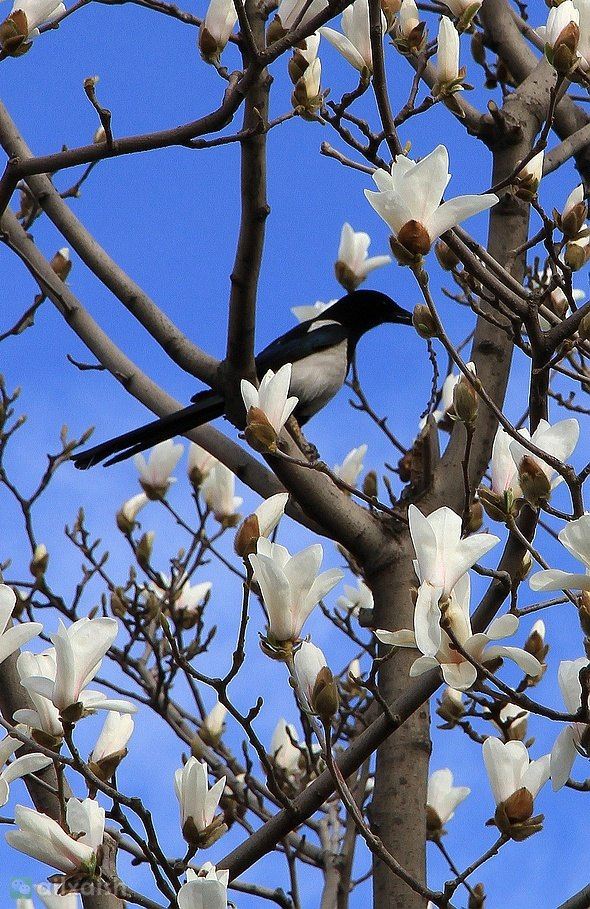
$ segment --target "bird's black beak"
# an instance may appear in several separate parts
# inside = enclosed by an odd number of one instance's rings
[[[390,314],[387,321],[391,323],[397,324],[412,325],[412,313],[400,307],[392,301],[392,305],[390,307]]]

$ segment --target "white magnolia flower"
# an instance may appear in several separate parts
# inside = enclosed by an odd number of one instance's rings
[[[228,708],[218,700],[206,716],[203,722],[203,729],[211,739],[219,740],[223,732]]]
[[[294,27],[302,12],[305,8],[305,12],[297,25],[305,25],[326,8],[328,4],[328,0],[313,0],[308,7],[307,0],[281,0],[277,13],[281,25],[283,29],[288,30]]]
[[[363,461],[368,449],[368,445],[364,444],[356,448],[353,448],[346,456],[342,464],[338,464],[333,467],[333,473],[344,482],[351,486],[355,485],[363,469]]]
[[[585,514],[578,519],[567,524],[559,533],[558,539],[573,556],[585,565],[587,573],[571,573],[557,569],[542,570],[534,574],[529,581],[531,589],[541,591],[568,589],[590,590],[590,514]]]
[[[442,15],[439,25],[435,70],[436,80],[439,88],[457,83],[459,76],[459,65],[460,43],[459,34],[454,25],[448,17]],[[456,84],[456,89],[462,89],[462,85]]]
[[[16,602],[16,596],[13,590],[5,584],[0,584],[0,664],[12,654],[25,644],[29,642],[43,630],[43,624],[36,622],[16,623],[10,627],[9,625]]]
[[[26,33],[25,37],[31,39],[39,35],[37,30],[40,26],[57,18],[65,11],[65,7],[63,3],[52,0],[15,0],[10,15],[12,17],[19,12],[23,13],[26,18]]]
[[[218,870],[208,861],[203,865],[198,873],[189,868],[186,873],[187,881],[180,889],[177,895],[178,909],[227,909],[227,889],[229,881],[229,872],[225,870]]]
[[[537,187],[540,182],[543,175],[544,153],[543,150],[539,152],[524,165],[519,172],[518,176],[521,178],[529,178],[536,183]]]
[[[35,886],[36,892],[46,909],[79,909],[79,897],[77,893],[69,893],[63,896],[58,894],[59,884],[52,885],[51,889],[47,889],[42,883]]]
[[[579,13],[571,0],[565,0],[559,6],[551,8],[548,15],[546,26],[543,30],[539,29],[546,45],[553,48],[555,44],[568,26],[572,23],[579,27]]]
[[[234,495],[235,485],[235,477],[229,468],[218,461],[212,468],[202,485],[201,490],[203,498],[207,506],[213,513],[216,519],[221,523],[227,522],[232,523],[237,517],[237,512],[244,499]]]
[[[482,748],[486,770],[496,805],[500,805],[504,803],[515,793],[522,788],[526,789],[534,799],[549,777],[549,754],[545,755],[537,760],[531,761],[526,747],[521,741],[511,741],[504,743],[498,739],[490,736],[484,742]]]
[[[87,799],[82,802],[72,798],[67,803],[66,820],[71,836],[54,820],[46,815],[18,804],[15,809],[15,821],[18,829],[8,831],[5,836],[7,842],[16,849],[66,874],[71,874],[80,871],[92,874],[96,864],[96,853],[103,840],[104,830],[104,810],[93,800]]]
[[[566,462],[574,450],[578,441],[580,430],[578,421],[574,418],[558,421],[552,426],[545,420],[540,420],[536,430],[531,436],[526,428],[519,430],[519,434],[530,441],[538,448],[562,462]],[[538,467],[542,470],[553,489],[563,481],[563,477],[541,458],[528,451],[523,444],[513,438],[510,444],[510,451],[516,463],[519,467],[522,459],[526,456],[532,459]]]
[[[256,509],[254,513],[258,521],[259,535],[265,537],[269,537],[272,532],[276,529],[280,520],[283,516],[289,497],[289,493],[279,493],[264,500]]]
[[[493,720],[494,724],[505,737],[508,740],[516,740],[523,741],[526,736],[528,723],[529,713],[521,707],[512,703],[507,703],[501,709],[499,715],[500,725]]]
[[[91,754],[89,760],[96,764],[107,761],[117,755],[126,753],[126,747],[134,729],[134,722],[131,716],[127,714],[122,714],[117,711],[110,711],[107,715],[102,730]]]
[[[116,518],[117,525],[120,530],[125,533],[130,533],[133,529],[136,522],[137,516],[141,510],[148,503],[149,499],[145,492],[142,492],[125,501],[117,513]]]
[[[41,731],[51,737],[60,739],[63,735],[63,727],[59,717],[60,713],[51,700],[30,690],[29,694],[35,709],[25,708],[17,710],[14,714],[14,718],[17,722],[25,724],[33,729]],[[20,653],[17,660],[17,670],[22,684],[27,679],[31,677],[43,677],[55,682],[56,665],[54,648],[49,649],[40,654],[36,654],[26,651]]]
[[[482,4],[483,0],[444,0],[444,5],[452,12],[455,17],[460,18],[469,11],[473,10],[470,18],[478,11]]]
[[[8,766],[4,766],[7,762],[22,745],[20,740],[7,734],[0,742],[0,768],[4,768],[0,771],[0,807],[4,806],[9,800],[9,785],[15,780],[45,768],[52,763],[52,759],[39,753],[25,754],[13,760]],[[29,734],[30,730],[25,726],[20,726],[19,731]]]
[[[291,311],[300,323],[316,318],[337,301],[336,299],[333,299],[328,302],[316,301],[316,303],[311,305],[304,305],[292,307]]]
[[[361,610],[372,610],[374,607],[374,601],[373,594],[369,588],[360,577],[357,582],[357,588],[349,585],[344,585],[345,595],[338,598],[337,603],[339,607],[350,611],[353,615],[357,616]]]
[[[297,689],[303,700],[303,706],[313,713],[313,693],[319,673],[328,666],[322,650],[308,641],[304,641],[294,655],[294,673]]]
[[[187,471],[189,479],[194,486],[199,487],[217,462],[216,458],[196,443],[191,442],[189,446]]]
[[[292,776],[296,775],[299,769],[299,763],[301,756],[301,750],[293,743],[298,741],[297,730],[292,724],[288,724],[284,718],[280,718],[273,733],[270,746],[270,755],[278,767],[283,770],[285,774]]]
[[[468,217],[488,209],[497,203],[498,197],[494,194],[460,196],[440,204],[450,178],[448,152],[444,145],[439,145],[436,149],[417,163],[402,155],[398,156],[391,166],[390,172],[380,168],[372,175],[379,192],[365,190],[365,195],[370,204],[390,227],[398,243],[414,256],[427,254],[436,238]]]
[[[236,6],[233,0],[210,0],[206,15],[201,27],[199,39],[199,47],[204,58],[209,61],[217,60],[228,42],[238,18]]]
[[[346,222],[342,228],[337,260],[335,264],[335,270],[337,279],[344,288],[349,292],[355,291],[372,271],[391,262],[391,258],[387,255],[368,258],[368,250],[371,240],[367,233],[354,231],[350,224]],[[356,0],[355,4],[344,12],[354,9],[359,0]]]
[[[344,11],[342,17],[342,26],[343,34],[331,28],[325,27],[321,28],[320,32],[345,58],[355,69],[362,73],[365,69],[372,74],[373,66],[369,27],[369,11],[368,0],[354,0],[353,4]],[[383,36],[387,30],[387,24],[383,12],[381,12],[381,27]],[[378,264],[387,264],[388,256],[385,261]]]
[[[319,58],[315,57],[304,71],[296,83],[292,99],[293,106],[297,108],[301,107],[309,113],[314,114],[321,105],[322,100],[321,91],[321,62]]]
[[[150,452],[147,462],[143,454],[139,453],[134,456],[133,461],[140,475],[140,484],[150,499],[157,499],[163,497],[168,490],[171,483],[176,482],[176,478],[170,476],[183,453],[183,445],[179,443],[174,443],[171,438],[155,445]]]
[[[453,407],[453,396],[454,388],[461,378],[461,374],[457,373],[450,373],[445,379],[442,386],[440,400],[438,408],[432,412],[432,416],[437,424],[442,421],[446,414]],[[418,425],[421,430],[426,424],[427,418],[423,417]]]
[[[445,768],[436,771],[429,777],[427,789],[427,806],[436,816],[440,822],[439,827],[443,827],[454,815],[456,809],[467,797],[471,791],[468,787],[457,787],[453,785],[453,775],[450,769]]]
[[[257,544],[257,552],[249,555],[249,560],[260,588],[269,620],[268,633],[277,642],[297,639],[305,621],[315,606],[344,576],[340,569],[330,569],[317,575],[323,559],[323,549],[321,544],[315,544],[292,556],[286,548],[261,536]]]
[[[518,471],[517,464],[512,454],[511,445],[513,440],[511,435],[504,430],[502,426],[498,426],[493,445],[491,463],[491,488],[494,493],[501,496],[506,492],[511,491],[515,499],[522,495],[518,482]]]
[[[562,210],[561,215],[561,221],[565,221],[568,216],[572,214],[574,210],[580,206],[585,207],[585,192],[583,184],[578,184],[570,193]]]
[[[449,622],[453,635],[469,657],[481,665],[499,658],[513,660],[528,676],[537,677],[543,669],[536,658],[521,648],[490,643],[514,635],[519,627],[519,619],[512,614],[507,614],[493,620],[485,633],[473,633],[469,614],[470,598],[470,580],[468,574],[464,574],[455,585],[445,610],[445,619]],[[440,666],[444,680],[449,687],[462,691],[468,690],[477,680],[477,671],[474,665],[455,648],[449,635],[439,625],[440,647],[434,655],[423,655],[417,658],[410,670],[410,676],[415,677]],[[397,646],[422,649],[417,642],[417,634],[409,630],[393,632],[378,629],[375,633],[380,642]],[[425,634],[430,649],[430,636]]]
[[[167,599],[172,594],[174,610],[190,616],[196,614],[202,607],[212,588],[212,582],[202,582],[192,585],[189,580],[183,581],[182,578],[176,580],[173,591],[171,591],[172,581],[167,574],[160,572],[161,585],[151,581],[149,587],[159,599]]]
[[[440,610],[439,601],[448,598],[460,578],[500,540],[495,535],[484,533],[473,534],[461,539],[462,520],[451,508],[443,507],[436,510],[426,518],[415,505],[410,505],[408,513],[410,532],[416,555],[414,566],[420,581],[414,619],[417,645],[424,655],[434,657],[441,645]]]
[[[297,405],[298,397],[288,396],[291,379],[292,364],[287,363],[275,373],[271,370],[267,371],[257,388],[247,380],[241,380],[241,392],[247,413],[252,407],[261,410],[274,430],[278,435]]]
[[[225,786],[226,778],[221,778],[210,789],[208,783],[208,765],[191,756],[181,769],[176,770],[174,779],[175,791],[180,807],[181,825],[184,833],[187,828],[187,824],[193,827],[199,835],[206,831],[211,825]]]
[[[399,34],[404,38],[408,38],[414,29],[420,25],[420,19],[418,10],[414,0],[402,0],[399,13],[398,26]]]
[[[568,780],[576,757],[578,753],[588,754],[588,732],[590,728],[586,723],[574,723],[565,727],[556,739],[551,752],[550,766],[552,785],[554,791],[561,789]],[[581,706],[582,692],[579,676],[580,671],[589,665],[587,659],[583,657],[573,661],[561,661],[558,670],[558,682],[566,709],[572,714],[577,713]]]

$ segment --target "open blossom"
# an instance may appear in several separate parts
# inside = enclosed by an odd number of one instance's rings
[[[304,322],[315,318],[336,302],[336,299],[333,299],[328,302],[316,301],[316,303],[311,305],[304,305],[292,307],[291,311],[298,320],[300,322]]]
[[[151,450],[147,461],[142,453],[134,455],[133,461],[140,475],[140,483],[148,498],[155,500],[162,498],[176,479],[170,476],[183,453],[183,444],[175,443],[171,439],[156,444]]]
[[[473,633],[470,618],[470,582],[468,574],[464,574],[455,585],[447,603],[444,614],[454,637],[471,660],[484,665],[499,658],[512,660],[528,675],[535,677],[543,671],[541,665],[535,657],[521,648],[490,643],[514,635],[519,627],[519,619],[512,614],[506,614],[493,620],[485,633]],[[439,626],[440,644],[435,654],[425,654],[418,642],[418,631],[422,632],[420,637],[426,641],[428,650],[432,649],[432,634],[430,629],[421,629],[419,624],[426,622],[423,615],[417,620],[415,615],[416,632],[402,630],[394,632],[381,630],[375,632],[378,639],[383,643],[404,647],[418,648],[424,654],[417,658],[410,669],[410,676],[415,677],[440,666],[444,680],[450,687],[461,691],[468,690],[477,680],[477,669],[470,660],[456,649],[449,634]]]
[[[315,606],[344,576],[340,569],[330,569],[318,574],[323,558],[322,544],[315,544],[292,556],[286,548],[261,537],[258,541],[256,553],[249,556],[254,576],[260,587],[269,622],[268,634],[274,641],[282,642],[298,638],[304,623]]]
[[[195,488],[199,488],[214,466],[217,462],[216,458],[196,443],[191,442],[189,446],[187,472],[190,482]]]
[[[182,832],[187,842],[194,844],[209,845],[224,832],[222,816],[215,817],[215,813],[224,790],[226,778],[221,778],[209,789],[207,764],[192,756],[181,769],[176,770],[174,781],[175,791],[180,807]]]
[[[227,889],[229,881],[229,872],[225,870],[218,870],[209,862],[205,862],[198,873],[188,867],[186,874],[187,881],[180,889],[177,895],[178,909],[227,909]]]
[[[531,589],[538,591],[546,591],[566,589],[590,590],[590,514],[585,514],[578,519],[567,524],[559,533],[558,539],[569,552],[586,567],[586,573],[572,573],[557,569],[542,570],[534,574],[529,581]]]
[[[248,418],[248,427],[253,431],[254,426],[261,429],[256,431],[255,436],[257,441],[266,443],[266,448],[276,443],[277,438],[286,422],[293,412],[298,403],[298,398],[294,396],[289,397],[289,388],[291,381],[292,364],[287,363],[275,373],[269,369],[262,379],[258,388],[245,379],[241,381],[241,391]],[[264,434],[263,428],[267,430]]]
[[[124,533],[131,533],[136,523],[137,516],[143,507],[148,503],[149,499],[145,492],[142,492],[125,501],[117,513],[116,518],[116,522],[119,529]]]
[[[467,797],[471,791],[469,787],[458,787],[453,785],[453,775],[450,769],[446,768],[435,771],[429,778],[427,789],[427,826],[430,836],[440,835],[445,824],[453,818],[456,809]]]
[[[524,840],[541,829],[543,816],[533,817],[534,800],[542,786],[546,783],[549,777],[549,754],[531,762],[526,746],[520,741],[511,741],[504,743],[494,737],[488,737],[482,747],[484,763],[497,807],[494,820],[501,832],[518,841]]]
[[[207,506],[213,513],[216,519],[222,524],[229,526],[234,526],[238,519],[238,510],[244,499],[234,495],[235,487],[235,477],[229,468],[218,461],[212,468],[202,485],[201,490],[203,498]]]
[[[8,766],[4,766],[7,762],[22,745],[20,740],[7,734],[0,742],[0,808],[8,802],[9,796],[9,786],[15,780],[45,768],[53,762],[50,758],[38,753],[25,754],[13,760]],[[19,731],[30,733],[27,727],[21,726]]]
[[[35,887],[36,892],[46,909],[79,909],[79,895],[76,893],[69,893],[65,895],[59,895],[58,890],[58,885],[53,885],[51,889],[47,889],[44,885],[40,884]]]
[[[351,65],[361,73],[365,70],[372,74],[373,66],[369,27],[369,9],[368,0],[354,0],[353,4],[344,10],[342,17],[342,28],[344,35],[329,27],[320,28],[320,33],[340,52]],[[381,12],[381,22],[382,34],[386,34],[387,26],[385,16]]]
[[[288,776],[293,776],[297,774],[301,757],[301,750],[293,743],[298,741],[297,731],[293,725],[287,723],[285,719],[281,718],[278,722],[273,733],[270,746],[270,755],[276,765]]]
[[[373,595],[369,587],[359,577],[356,588],[349,585],[344,585],[344,596],[338,597],[337,604],[339,607],[350,611],[353,615],[357,616],[361,610],[372,610],[374,607],[374,600]]]
[[[254,512],[245,519],[237,533],[234,543],[234,548],[237,554],[243,558],[256,551],[257,542],[260,537],[269,537],[277,526],[284,513],[289,498],[288,493],[279,493],[263,501]]]
[[[66,822],[71,834],[70,836],[53,818],[18,804],[15,809],[15,820],[17,828],[5,833],[6,841],[17,850],[50,866],[68,875],[80,872],[92,875],[96,864],[96,853],[102,843],[104,832],[105,813],[95,800],[89,799],[83,801],[73,798],[69,798],[66,810]]]
[[[364,444],[356,448],[353,448],[346,456],[342,464],[335,465],[332,472],[344,482],[351,486],[355,485],[363,469],[363,461],[368,449],[368,445]]]
[[[367,233],[354,231],[350,224],[345,223],[342,228],[337,260],[335,264],[336,277],[340,284],[349,292],[355,291],[372,271],[391,262],[391,258],[387,255],[382,256],[368,257],[368,250],[371,240]],[[345,13],[355,8],[356,4],[348,8]]]
[[[206,14],[201,26],[199,37],[199,48],[204,59],[209,62],[218,61],[221,53],[227,44],[238,18],[236,6],[232,0],[210,0]]]
[[[527,731],[529,712],[517,705],[509,702],[501,708],[498,718],[500,722],[492,721],[504,737],[505,741],[515,740],[524,741]]]
[[[561,789],[568,780],[576,757],[579,753],[590,756],[589,726],[584,723],[574,723],[565,727],[556,739],[551,752],[550,768],[553,791]],[[581,670],[587,667],[588,663],[587,659],[582,657],[574,661],[561,661],[558,670],[558,681],[563,700],[567,710],[573,715],[581,709],[582,691],[579,676]]]
[[[127,744],[133,732],[134,722],[131,716],[110,710],[107,714],[102,730],[90,756],[89,761],[96,775],[104,779],[109,779],[120,762],[127,753]]]
[[[536,447],[562,462],[566,462],[574,450],[578,441],[580,430],[578,421],[574,418],[558,421],[552,426],[545,420],[540,420],[538,425],[532,436],[524,428],[519,431],[519,435],[531,441]],[[529,452],[525,446],[514,438],[510,443],[510,451],[519,470],[521,488],[526,491],[523,486],[527,474],[536,469],[540,474],[548,494],[563,481],[563,477],[551,466],[540,457]]]
[[[16,623],[9,627],[9,623],[16,603],[16,596],[13,590],[5,584],[0,584],[0,664],[12,654],[39,634],[43,629],[43,624],[35,622]]]
[[[460,578],[484,555],[499,542],[499,538],[491,534],[473,534],[465,538],[461,538],[462,520],[452,509],[445,506],[436,510],[426,517],[412,504],[408,512],[410,532],[416,555],[414,566],[420,582],[414,618],[416,643],[425,656],[434,656],[441,645],[440,610],[440,601],[448,598]]]
[[[440,203],[450,178],[448,152],[444,145],[439,145],[436,149],[417,163],[400,154],[392,164],[389,172],[379,167],[372,176],[379,192],[365,190],[365,195],[370,204],[389,226],[394,234],[394,248],[396,243],[411,256],[416,257],[427,254],[436,238],[468,217],[488,209],[498,202],[496,194],[466,195]]]
[[[0,24],[0,40],[3,54],[18,56],[29,48],[32,40],[39,35],[38,28],[45,23],[53,21],[65,12],[64,4],[55,0],[15,0],[11,11],[6,20]]]
[[[167,600],[166,606],[172,600],[175,613],[182,613],[185,617],[197,615],[209,596],[212,588],[212,583],[207,581],[191,585],[190,580],[176,579],[172,592],[172,580],[164,573],[160,573],[161,585],[150,582],[150,588],[160,600]]]

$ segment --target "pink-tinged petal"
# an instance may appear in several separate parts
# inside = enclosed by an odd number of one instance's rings
[[[492,640],[500,639],[514,635],[518,629],[519,625],[519,620],[515,615],[508,613],[493,620],[489,626],[486,633],[488,638]]]
[[[530,578],[529,583],[532,590],[541,591],[547,591],[571,589],[580,590],[590,590],[590,575],[570,573],[556,569],[550,569],[537,572]]]
[[[443,589],[439,587],[433,587],[425,582],[420,585],[414,612],[414,629],[417,648],[426,656],[435,657],[441,646],[442,635],[440,624],[441,612],[438,604]]]
[[[0,663],[2,663],[5,659],[39,634],[43,629],[43,624],[35,622],[27,622],[14,625],[5,631],[0,637]]]
[[[565,785],[570,776],[571,772],[577,753],[578,753],[574,743],[574,732],[572,726],[567,726],[560,733],[553,746],[550,757],[550,774],[553,790],[558,791]]]
[[[477,671],[475,667],[467,661],[457,663],[442,663],[441,666],[443,677],[448,686],[459,691],[465,691],[472,687],[477,678]]]
[[[414,632],[408,629],[403,629],[395,632],[379,629],[374,632],[379,641],[385,644],[401,647],[409,647],[416,648],[416,640]]]
[[[467,195],[458,197],[442,204],[431,217],[425,226],[432,241],[467,218],[493,207],[499,200],[495,194],[485,194],[483,195]]]
[[[433,669],[439,668],[439,664],[437,660],[431,657],[421,656],[415,660],[410,668],[409,675],[411,677],[417,677]]]

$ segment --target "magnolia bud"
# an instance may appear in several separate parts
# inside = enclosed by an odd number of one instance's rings
[[[451,271],[461,263],[458,257],[443,240],[438,239],[434,247],[434,251],[440,266],[447,271]]]
[[[428,840],[437,842],[443,832],[443,824],[437,812],[430,805],[426,805],[426,832]]]
[[[339,696],[337,686],[331,671],[326,665],[318,673],[311,695],[311,701],[310,705],[315,713],[326,723],[330,721],[337,711],[339,706]]]
[[[486,897],[483,883],[479,883],[471,888],[468,903],[468,909],[483,909]]]
[[[507,507],[506,494],[502,495],[493,492],[490,488],[481,486],[478,489],[478,496],[480,501],[487,516],[491,519],[505,524],[508,516]]]
[[[456,724],[465,714],[465,708],[461,692],[456,691],[453,689],[446,688],[443,693],[437,707],[436,712],[441,719],[447,724],[445,728],[453,728]]]
[[[351,269],[349,265],[339,260],[335,262],[335,275],[337,280],[346,291],[350,293],[356,290],[362,281],[362,279]]]
[[[483,523],[483,509],[482,504],[479,500],[475,500],[470,506],[464,533],[471,534],[477,532],[481,527]]]
[[[466,378],[463,374],[453,389],[453,405],[457,421],[458,420],[469,426],[473,426],[477,417],[478,407],[478,397],[474,387]]]
[[[370,469],[367,473],[364,479],[362,489],[363,493],[368,496],[376,499],[378,495],[378,483],[376,471]]]
[[[50,262],[50,266],[54,272],[61,281],[65,281],[72,267],[72,263],[70,259],[69,250],[67,247],[63,247],[54,255]]]
[[[564,255],[564,262],[574,271],[580,270],[585,264],[588,258],[588,254],[590,248],[586,237],[586,243],[574,241],[567,243]]]
[[[533,507],[537,507],[543,503],[547,502],[550,497],[551,491],[551,486],[548,477],[535,459],[529,455],[525,455],[522,459],[518,467],[519,483],[524,496]]]
[[[580,340],[586,342],[590,340],[590,313],[587,313],[582,319],[578,327],[578,333]]]
[[[199,33],[198,46],[203,60],[210,63],[219,60],[220,50],[217,40],[214,38],[206,27],[202,25]]]
[[[277,435],[276,431],[268,419],[264,411],[255,406],[249,408],[247,419],[247,425],[245,431],[245,437],[251,447],[257,451],[264,452],[276,450]]]
[[[575,239],[584,227],[587,215],[587,202],[581,201],[572,206],[563,217],[556,219],[565,238],[569,240]]]
[[[137,563],[145,570],[149,567],[151,557],[153,548],[153,544],[155,537],[155,531],[148,531],[142,535],[137,546],[136,553]]]
[[[577,61],[577,56],[576,52],[579,40],[580,34],[579,26],[574,22],[570,21],[560,34],[549,51],[548,55],[548,59],[559,74],[566,75],[571,71]]]
[[[49,560],[49,554],[44,544],[38,544],[35,548],[32,559],[29,566],[30,571],[36,580],[40,580],[46,572]]]
[[[234,549],[237,555],[245,560],[249,554],[255,553],[257,542],[260,536],[260,531],[258,518],[256,514],[250,514],[243,522],[236,534],[234,541]]]
[[[424,304],[417,304],[414,309],[412,316],[412,321],[413,325],[420,337],[427,339],[433,338],[438,336],[438,329],[436,323],[428,306]]]
[[[123,618],[126,614],[127,610],[125,598],[121,588],[115,588],[115,590],[111,593],[110,602],[111,611],[113,615],[119,618]]]
[[[532,567],[532,555],[527,551],[524,555],[520,564],[514,575],[516,583],[520,583],[526,579]]]

